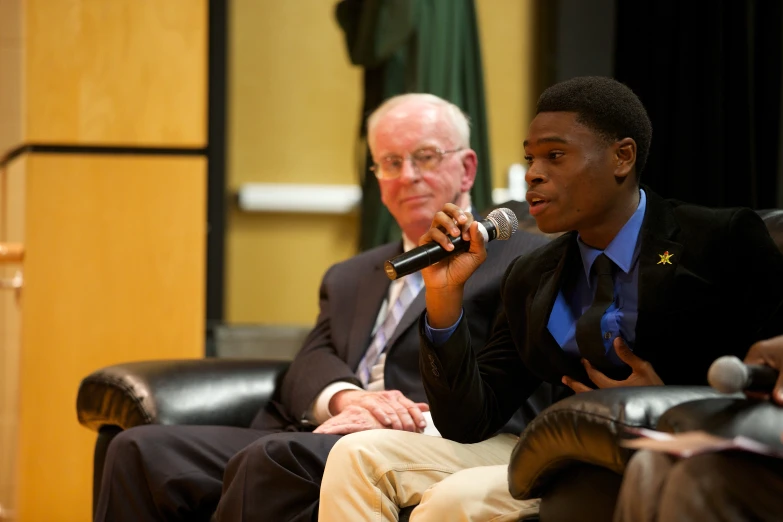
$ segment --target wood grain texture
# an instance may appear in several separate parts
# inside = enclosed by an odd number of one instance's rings
[[[204,348],[205,214],[206,161],[202,158],[51,155],[30,155],[27,160],[25,207],[25,275],[20,372],[19,501],[21,521],[82,521],[90,519],[94,434],[77,423],[74,408],[79,381],[97,368],[129,360],[202,357]],[[46,502],[41,502],[41,492],[46,492]]]
[[[22,30],[23,23],[22,12],[22,0],[0,0],[0,158],[9,150],[19,145],[23,140],[24,131],[23,126],[23,59],[24,48]]]
[[[18,508],[17,488],[18,468],[17,464],[19,417],[19,365],[21,349],[21,305],[22,291],[0,289],[0,507],[12,513]],[[0,169],[0,242],[22,243],[24,238],[24,218],[23,205],[26,162],[23,157],[13,162],[4,169]],[[12,278],[22,267],[20,263],[2,263],[0,267],[0,279]]]
[[[26,141],[47,143],[179,146],[203,146],[206,142],[207,36],[207,0],[168,0],[164,1],[128,0],[26,0]]]

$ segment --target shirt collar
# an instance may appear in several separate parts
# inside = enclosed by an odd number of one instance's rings
[[[644,190],[640,188],[640,199],[637,209],[606,248],[602,251],[589,246],[583,242],[579,236],[577,241],[588,283],[590,286],[590,273],[593,262],[602,252],[627,274],[631,271],[639,256],[639,236],[646,208],[646,195]]]
[[[402,234],[403,248],[403,252],[407,252],[411,250],[417,246],[417,244],[406,236],[405,234]]]

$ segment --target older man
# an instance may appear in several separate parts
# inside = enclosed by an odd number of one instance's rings
[[[418,363],[419,341],[415,321],[424,306],[421,277],[416,273],[389,284],[382,262],[414,246],[417,239],[428,230],[434,215],[446,202],[470,209],[469,193],[476,172],[477,156],[469,147],[469,122],[457,107],[433,95],[413,94],[393,98],[380,107],[369,119],[369,139],[383,201],[402,229],[404,241],[379,247],[331,267],[324,276],[320,292],[320,311],[317,322],[283,380],[280,399],[259,414],[251,429],[216,427],[173,427],[151,426],[131,429],[119,435],[109,447],[96,520],[208,520],[219,500],[218,520],[262,520],[311,521],[317,512],[321,477],[329,451],[342,435],[364,430],[387,429],[438,434],[430,421]],[[543,237],[519,232],[508,241],[489,244],[489,260],[465,289],[465,305],[471,314],[469,330],[480,343],[486,340],[499,305],[500,276],[512,259],[547,242]],[[525,406],[528,418],[550,401],[547,388]],[[521,412],[505,429],[518,432],[524,423]]]

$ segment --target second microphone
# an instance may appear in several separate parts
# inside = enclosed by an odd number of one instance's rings
[[[449,256],[467,251],[470,246],[470,242],[462,239],[461,235],[455,238],[449,237],[455,248],[451,251],[446,250],[440,245],[434,242],[416,247],[385,262],[384,266],[387,276],[393,280],[420,270],[438,262]],[[509,208],[498,208],[489,213],[486,219],[478,222],[478,229],[482,233],[485,243],[494,239],[507,240],[517,231],[518,223],[516,215]]]

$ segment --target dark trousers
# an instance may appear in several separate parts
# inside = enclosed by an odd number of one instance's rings
[[[317,519],[320,484],[328,453],[340,437],[302,432],[281,432],[218,426],[163,426],[151,425],[132,428],[121,433],[109,444],[95,516],[95,522],[199,521],[208,522],[220,503],[217,515],[221,521],[247,520],[260,521],[308,521]]]
[[[320,486],[328,454],[341,436],[308,433],[286,432],[266,436],[250,444],[231,459],[227,467],[223,484],[223,492],[216,515],[218,522],[308,522],[317,520]]]
[[[107,451],[101,484],[101,490],[95,513],[95,522],[209,521],[220,498],[224,470],[231,457],[267,432],[242,428],[211,426],[170,426],[148,425],[124,430],[112,440]]]
[[[750,521],[770,522],[783,520],[783,460],[735,452],[704,454],[681,460],[665,454],[648,451],[640,451],[633,456],[625,472],[615,513],[615,522],[742,522]]]

